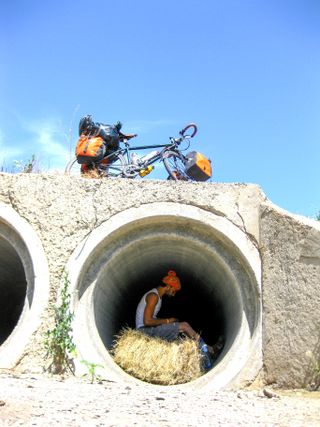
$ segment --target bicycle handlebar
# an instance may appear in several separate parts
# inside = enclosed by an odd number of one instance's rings
[[[196,135],[197,131],[197,125],[195,123],[191,123],[189,124],[183,129],[179,132],[180,135],[184,137],[188,135],[185,135],[185,133],[188,129],[193,128],[193,131],[190,136],[192,138]]]
[[[193,138],[196,134],[198,129],[197,130],[197,126],[195,123],[191,123],[186,126],[186,127],[182,129],[179,133],[181,136],[180,138],[176,138],[170,137],[171,142],[178,145],[185,139]],[[132,135],[125,135],[125,139],[124,137],[121,142],[123,142],[127,148],[128,146],[130,151],[131,150],[138,149],[143,149],[161,147],[167,147],[167,144],[161,145],[158,144],[156,145],[132,147],[130,147],[129,139],[130,139],[137,136],[136,134]],[[188,131],[191,127],[193,130],[191,134],[192,135],[186,135],[187,129]]]

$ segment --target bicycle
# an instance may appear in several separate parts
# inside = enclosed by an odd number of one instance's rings
[[[163,163],[169,175],[168,179],[176,180],[195,181],[192,177],[187,174],[185,166],[187,162],[187,156],[181,153],[189,148],[191,142],[182,150],[178,148],[183,141],[188,141],[196,135],[197,131],[197,127],[195,123],[191,123],[179,132],[180,136],[176,138],[170,137],[170,142],[165,144],[138,146],[130,146],[128,140],[121,141],[125,146],[108,154],[97,164],[95,164],[95,169],[98,171],[99,177],[120,178],[129,178],[133,179],[139,176],[143,177],[150,173],[154,168],[153,164],[158,161]],[[65,169],[66,174],[75,174],[75,167],[78,166],[77,174],[81,172],[75,156],[67,165]],[[139,159],[135,151],[150,149],[152,148],[163,148],[159,151],[153,151],[144,156]],[[135,153],[130,155],[130,151]]]

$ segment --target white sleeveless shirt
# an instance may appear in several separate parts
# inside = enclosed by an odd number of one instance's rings
[[[151,293],[154,293],[158,295],[158,301],[155,307],[153,315],[153,318],[156,318],[162,304],[162,301],[156,288],[154,288],[145,294],[144,294],[139,303],[137,307],[136,314],[135,323],[136,321],[136,328],[144,327],[144,313],[146,305],[146,296]]]

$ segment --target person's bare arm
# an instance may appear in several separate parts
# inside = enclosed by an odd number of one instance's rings
[[[154,310],[159,298],[158,295],[152,292],[146,296],[146,305],[144,313],[144,325],[147,326],[157,326],[163,324],[171,323],[176,321],[178,319],[172,318],[167,319],[153,318],[153,316]]]

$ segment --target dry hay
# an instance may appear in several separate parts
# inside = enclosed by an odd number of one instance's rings
[[[203,374],[201,367],[201,354],[195,341],[188,338],[181,338],[173,342],[169,342],[159,338],[150,337],[136,330],[125,327],[117,338],[113,346],[112,353],[114,360],[121,368],[129,374],[143,381],[155,384],[168,385],[180,384],[188,382],[197,378]]]
[[[97,169],[94,169],[90,170],[90,169],[86,171],[82,173],[81,172],[81,177],[88,179],[101,179],[102,177]]]

